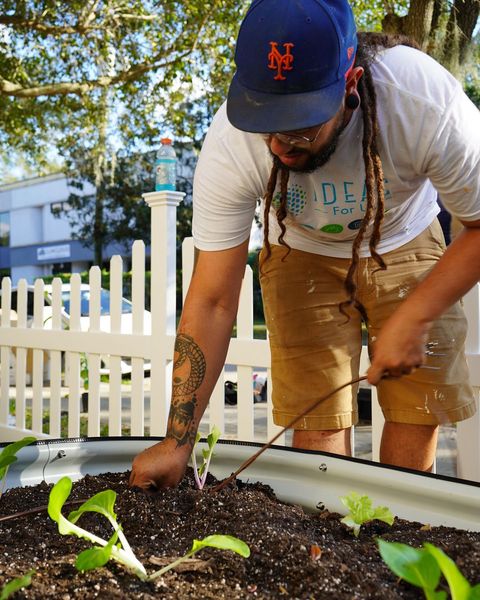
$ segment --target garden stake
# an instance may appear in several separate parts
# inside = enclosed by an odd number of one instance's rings
[[[292,427],[302,418],[317,407],[322,402],[334,394],[343,389],[367,379],[367,375],[364,375],[340,386],[309,405],[301,414],[297,416],[284,427],[269,441],[254,454],[249,458],[232,474],[229,477],[210,489],[211,492],[217,492],[224,488],[232,481],[245,469],[251,464],[266,450],[288,429]]]

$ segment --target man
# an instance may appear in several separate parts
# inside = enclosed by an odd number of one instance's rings
[[[468,418],[476,411],[464,356],[466,322],[458,301],[480,278],[480,172],[479,113],[450,74],[426,54],[384,36],[357,35],[351,10],[346,0],[258,0],[252,4],[240,28],[236,51],[236,69],[226,105],[219,110],[207,135],[196,172],[194,190],[194,235],[198,258],[177,334],[172,403],[166,439],[134,458],[131,485],[154,489],[176,485],[184,474],[198,425],[225,359],[246,260],[250,227],[257,198],[263,199],[265,243],[260,258],[262,291],[272,354],[272,388],[275,423],[284,426],[316,398],[358,376],[362,320],[368,329],[371,358],[367,381],[378,386],[379,398],[386,421],[381,444],[381,462],[429,471],[434,460],[439,424]],[[293,446],[350,455],[350,428],[357,421],[356,389],[346,389],[327,400],[295,426]],[[446,250],[437,218],[437,192],[450,212],[461,221],[465,229]]]

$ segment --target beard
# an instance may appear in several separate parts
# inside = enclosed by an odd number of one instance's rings
[[[340,136],[346,126],[342,113],[339,123],[333,132],[331,137],[327,142],[322,149],[315,153],[311,153],[309,150],[297,148],[295,149],[302,151],[308,158],[305,164],[301,167],[291,167],[284,165],[270,150],[270,153],[275,161],[282,169],[294,172],[303,173],[312,173],[327,163],[336,150]]]

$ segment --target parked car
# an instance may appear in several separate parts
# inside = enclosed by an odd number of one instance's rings
[[[111,329],[110,306],[111,301],[110,292],[102,288],[100,291],[100,330],[108,333]],[[90,301],[90,286],[87,284],[81,284],[80,289],[80,325],[82,330],[87,331],[90,325],[89,311]],[[128,300],[122,297],[121,304],[121,318],[120,333],[132,333],[133,315],[133,308],[132,303]],[[61,290],[62,304],[65,311],[68,316],[70,314],[71,292],[71,288],[70,284],[62,284]],[[144,309],[144,334],[151,334],[151,313]],[[46,301],[51,304],[52,290],[52,285],[45,285]]]
[[[81,283],[80,290],[80,327],[82,331],[88,331],[90,326],[89,310],[90,298],[90,285]],[[109,290],[101,289],[100,298],[100,330],[108,333],[111,329],[110,306],[110,294]],[[133,316],[132,311],[132,302],[122,297],[120,332],[125,334],[132,333]],[[71,284],[62,284],[61,292],[62,306],[61,318],[64,329],[68,329],[70,322]],[[46,330],[52,328],[52,285],[44,285],[44,303],[43,326]],[[27,288],[27,327],[31,326],[33,322],[34,304],[34,286],[30,284]],[[151,334],[151,313],[144,309],[144,334]],[[121,362],[121,373],[127,375],[131,372],[131,359],[123,358]],[[18,296],[18,289],[14,286],[11,297],[11,309],[17,314]],[[108,357],[102,357],[102,373],[108,373]],[[144,367],[145,372],[150,372],[150,363],[145,362]]]

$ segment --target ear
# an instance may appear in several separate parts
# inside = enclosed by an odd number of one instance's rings
[[[358,66],[351,70],[346,82],[346,92],[351,93],[356,91],[358,83],[364,73],[364,67]]]

